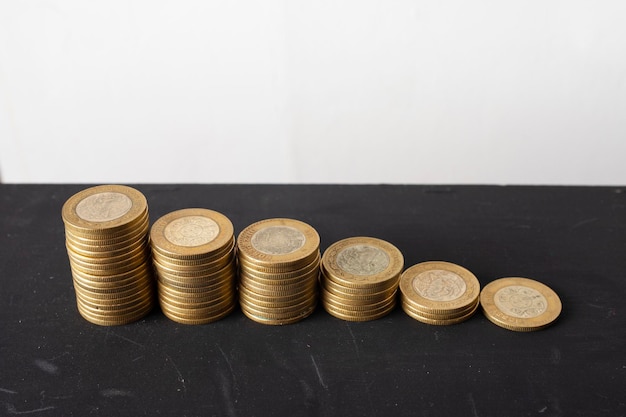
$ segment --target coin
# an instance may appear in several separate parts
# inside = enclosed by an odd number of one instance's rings
[[[480,295],[480,303],[487,318],[496,325],[510,330],[524,332],[542,329],[553,323],[561,313],[562,305],[560,298],[553,290],[544,284],[528,278],[518,277],[499,278],[485,286]]]

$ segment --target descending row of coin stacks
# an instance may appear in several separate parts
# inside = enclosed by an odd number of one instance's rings
[[[195,208],[174,211],[158,219],[151,228],[151,238],[153,262],[158,280],[158,297],[162,311],[171,320],[185,324],[204,324],[218,320],[229,314],[236,305],[235,283],[236,279],[236,265],[234,231],[233,225],[227,217],[220,213],[206,209]]]
[[[404,260],[402,253],[390,243],[380,239],[368,237],[352,237],[337,242],[328,247],[322,258],[322,285],[321,295],[323,306],[329,314],[341,319],[351,321],[367,321],[381,318],[393,310],[396,304],[396,295],[399,278],[403,268]]]
[[[242,312],[251,319],[260,323],[275,325],[283,325],[297,322],[310,315],[316,307],[318,294],[317,288],[320,262],[320,238],[315,229],[306,223],[291,219],[278,218],[259,221],[249,226],[240,233],[237,240],[239,267],[239,299]]]
[[[449,325],[459,323],[468,319],[475,313],[479,304],[480,284],[477,278],[470,271],[456,264],[440,261],[430,261],[417,264],[407,269],[402,275],[400,281],[401,301],[403,310],[411,317],[421,322],[433,325]]]
[[[95,324],[106,326],[126,324],[144,317],[154,306],[154,288],[148,239],[149,223],[147,202],[143,194],[130,187],[118,185],[103,185],[86,189],[74,195],[67,200],[62,209],[62,217],[65,225],[66,243],[76,296],[78,311],[85,319]]]

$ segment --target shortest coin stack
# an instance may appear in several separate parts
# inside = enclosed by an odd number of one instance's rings
[[[130,187],[118,185],[102,185],[83,190],[68,199],[62,210],[62,215],[65,226],[66,245],[71,267],[78,310],[82,317],[95,324],[106,326],[127,324],[143,317],[154,307],[154,286],[149,259],[150,253],[148,238],[149,223],[147,202],[142,193]]]
[[[456,264],[440,261],[430,261],[417,264],[407,269],[402,275],[400,281],[401,298],[403,310],[411,317],[421,322],[433,325],[449,325],[462,322],[470,318],[477,311],[480,291],[480,284],[477,278],[470,271]]]
[[[325,251],[322,260],[322,287],[321,296],[324,307],[328,313],[338,318],[349,321],[367,321],[377,319],[386,315],[395,308],[398,282],[404,263],[403,255],[395,246],[383,240],[369,237],[353,237],[336,242]]]
[[[485,315],[492,323],[509,330],[523,332],[533,331],[543,329],[555,321],[561,313],[562,305],[558,295],[549,287],[532,279],[516,277],[498,279],[485,286],[480,295],[480,301]]]
[[[278,218],[259,221],[245,228],[240,234],[237,241],[239,265],[239,299],[242,312],[250,319],[260,323],[271,325],[283,325],[297,322],[310,315],[315,309],[317,303],[320,256],[319,252],[320,238],[315,229],[309,225],[298,220]]]
[[[192,208],[172,212],[158,219],[152,227],[150,235],[151,239],[153,261],[158,280],[158,295],[161,308],[164,314],[173,321],[184,324],[206,324],[220,319],[231,313],[236,304],[235,282],[236,272],[236,261],[234,253],[234,229],[229,219],[222,214],[208,209]]]

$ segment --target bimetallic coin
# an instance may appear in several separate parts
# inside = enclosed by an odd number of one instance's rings
[[[282,267],[297,269],[295,265],[301,265],[304,259],[307,265],[316,255],[319,249],[320,238],[314,228],[303,222],[292,219],[277,218],[259,221],[245,228],[239,235],[237,241],[239,256],[254,265],[277,268]]]
[[[322,263],[325,277],[345,287],[354,288],[370,288],[376,285],[383,286],[387,285],[391,286],[398,280],[404,264],[403,255],[395,246],[383,240],[369,237],[355,237],[342,240],[331,245],[324,253],[322,257]]]
[[[480,293],[480,284],[477,278],[467,269],[453,263],[441,261],[430,261],[417,264],[404,271],[400,279],[400,290],[407,303],[416,309],[434,314],[450,314],[456,312],[462,312],[477,301]]]
[[[196,208],[175,211],[167,214],[158,219],[152,226],[150,234],[152,244],[155,251],[175,259],[190,259],[205,258],[227,246],[232,241],[234,233],[233,225],[227,217],[220,213],[212,210]]]
[[[561,301],[556,293],[546,285],[532,279],[519,277],[500,278],[486,285],[480,295],[480,301],[485,315],[492,323],[509,330],[524,332],[538,330],[546,327],[555,321],[561,313],[562,307]]]

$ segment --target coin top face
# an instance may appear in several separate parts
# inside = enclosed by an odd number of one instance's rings
[[[270,226],[259,230],[252,236],[251,241],[252,246],[257,250],[268,255],[284,255],[292,253],[303,247],[306,242],[306,237],[302,232],[292,227],[286,226]]]
[[[413,279],[412,284],[415,291],[423,297],[429,300],[436,301],[451,301],[459,298],[466,292],[467,286],[464,280],[457,274],[453,272],[439,269],[435,269],[425,271],[419,274]]]
[[[542,314],[546,311],[548,303],[546,299],[541,293],[534,289],[529,287],[518,285],[511,285],[500,289],[495,293],[494,300],[496,306],[504,313],[517,318],[533,318]]]
[[[390,260],[388,255],[380,248],[368,245],[353,245],[342,250],[337,256],[336,261],[339,268],[348,273],[361,276],[375,275],[383,271],[389,266]]]
[[[81,219],[92,222],[105,222],[117,219],[128,213],[132,207],[132,200],[127,196],[121,193],[115,192],[101,192],[87,197],[80,201],[76,207],[76,213]]]
[[[175,245],[189,247],[200,246],[212,242],[218,235],[220,231],[220,227],[214,220],[207,217],[194,215],[179,218],[172,221],[164,228],[164,235],[166,239]]]

